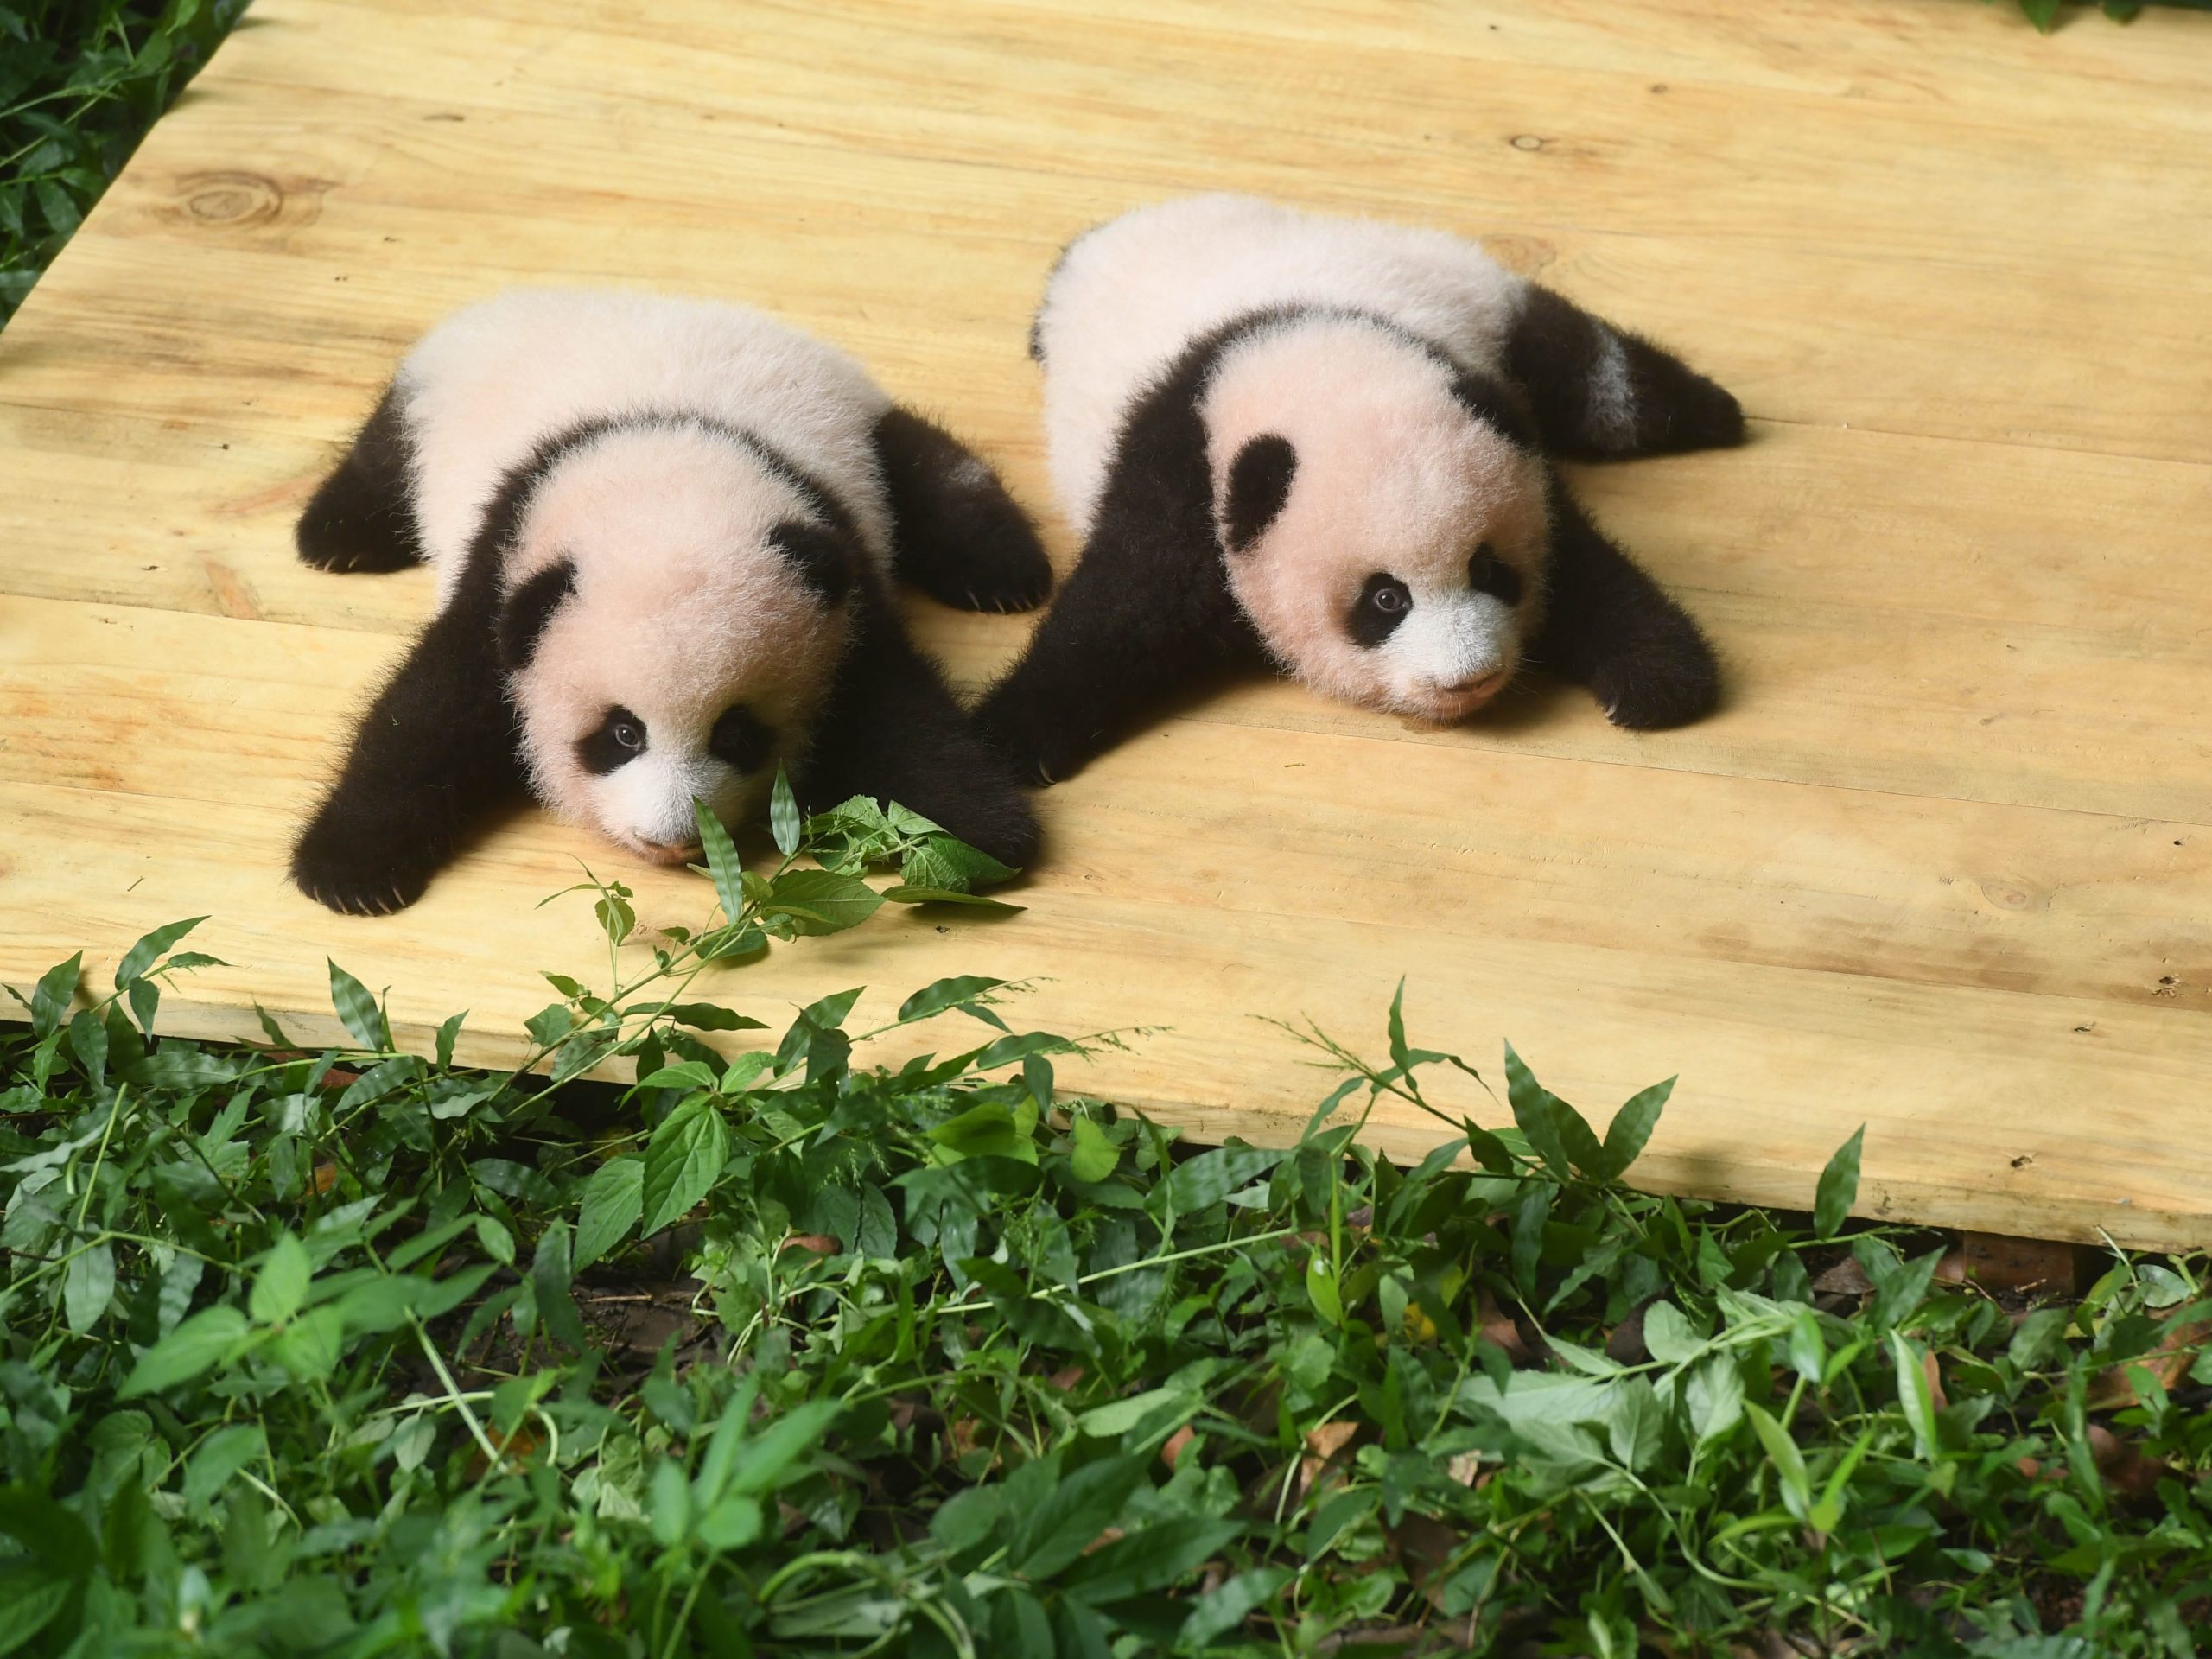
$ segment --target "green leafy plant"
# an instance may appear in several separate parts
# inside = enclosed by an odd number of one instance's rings
[[[2158,3],[2194,10],[2212,9],[2212,0],[2094,0],[2103,15],[2114,22],[2129,22],[2138,16],[2149,4]],[[2017,0],[2020,10],[2041,33],[2048,33],[2057,27],[2068,0]],[[2075,0],[2075,3],[2087,5],[2091,0]]]
[[[0,327],[5,322],[158,118],[205,61],[244,10],[245,0],[173,0],[154,6],[134,0],[14,0],[0,6]]]
[[[1729,1653],[2185,1656],[2212,1630],[2212,1446],[2202,1262],[2119,1258],[2079,1300],[2030,1309],[1945,1278],[1942,1242],[1889,1228],[1849,1232],[1859,1138],[1840,1150],[1806,1218],[1654,1196],[1627,1182],[1672,1085],[1636,1095],[1600,1134],[1508,1049],[1498,1082],[1459,1057],[1412,1047],[1394,1004],[1382,1062],[1303,1031],[1342,1079],[1291,1147],[1185,1147],[1161,1125],[1062,1090],[1058,1065],[1100,1044],[1010,1026],[1014,987],[970,976],[918,990],[881,1032],[848,1028],[857,992],[828,996],[777,1023],[697,996],[699,977],[880,904],[861,873],[888,861],[923,891],[967,855],[919,820],[852,803],[804,826],[779,802],[780,864],[751,874],[709,833],[717,921],[645,934],[619,884],[586,884],[609,941],[652,939],[652,969],[594,991],[570,980],[531,1026],[530,1065],[501,1074],[454,1068],[454,1019],[427,1058],[396,1051],[377,998],[334,964],[332,1001],[352,1041],[321,1052],[153,1039],[162,987],[210,958],[181,949],[193,921],[149,934],[96,995],[73,957],[23,995],[25,1020],[0,1046],[0,1653],[956,1654]],[[1366,1114],[1389,1097],[1438,1122],[1435,1153],[1403,1168],[1360,1147]],[[944,1052],[869,1065],[870,1039],[895,1032],[902,1058],[929,1032]]]

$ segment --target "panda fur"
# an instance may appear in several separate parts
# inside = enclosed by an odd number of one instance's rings
[[[1472,243],[1441,232],[1311,213],[1251,197],[1211,194],[1138,209],[1084,235],[1061,256],[1033,327],[1054,489],[1084,545],[1081,558],[1020,659],[986,697],[978,718],[1028,777],[1062,779],[1199,682],[1236,670],[1274,665],[1330,696],[1440,723],[1463,719],[1495,696],[1529,658],[1589,687],[1617,724],[1655,729],[1699,718],[1719,696],[1714,658],[1694,621],[1594,526],[1560,482],[1553,458],[1608,459],[1741,442],[1744,420],[1734,397],[1652,345],[1504,270]]]
[[[676,863],[697,855],[693,798],[733,824],[760,811],[779,765],[817,807],[857,794],[895,799],[1011,865],[1028,861],[1037,826],[1014,776],[978,736],[900,626],[893,578],[967,609],[1026,609],[1045,596],[1052,574],[1030,525],[988,466],[932,423],[894,404],[850,358],[763,315],[736,306],[625,292],[519,289],[452,316],[422,340],[297,526],[300,556],[325,570],[386,570],[427,563],[437,575],[437,610],[363,721],[337,782],[296,842],[291,872],[303,892],[340,912],[381,913],[412,903],[477,819],[525,792],[651,860]]]

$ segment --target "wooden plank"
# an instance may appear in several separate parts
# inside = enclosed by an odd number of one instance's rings
[[[1268,728],[1390,734],[1404,743],[1492,751],[1530,747],[1554,756],[2212,823],[2212,564],[2197,553],[2212,506],[2212,467],[1809,428],[1768,427],[1747,450],[1579,474],[1599,515],[1686,596],[1726,653],[1733,690],[1723,715],[1686,731],[1646,737],[1613,731],[1581,696],[1531,682],[1495,714],[1462,730],[1437,734],[1278,688],[1260,688],[1207,704],[1198,715]],[[38,423],[28,442],[58,500],[24,521],[0,589],[406,632],[429,604],[427,576],[335,578],[302,567],[289,555],[289,524],[332,451],[314,442],[265,441],[231,428],[151,431],[105,419]],[[963,616],[918,601],[911,609],[921,636],[966,683],[980,683],[1019,645],[1027,621]],[[1034,442],[1007,458],[1015,487],[1033,502],[1045,494]],[[108,453],[130,456],[119,492]]]
[[[1493,719],[1439,734],[1261,683],[1209,701],[1044,797],[1048,855],[1002,925],[904,916],[775,955],[718,988],[760,1014],[865,981],[864,1018],[945,972],[1035,979],[1024,1014],[1058,1030],[1154,1027],[1084,1081],[1207,1135],[1293,1133],[1325,1085],[1268,1016],[1308,1014],[1364,1043],[1402,973],[1415,1033],[1489,1065],[1503,1035],[1593,1115],[1658,1075],[1685,1075],[1646,1173],[1684,1192],[1801,1204],[1828,1151],[1866,1121],[1868,1210],[1998,1231],[2175,1246],[2212,1236],[2212,414],[2203,353],[2212,182],[2212,18],[2164,14],[2037,39],[1998,9],[1752,0],[1133,4],[1101,17],[1020,0],[939,7],[486,3],[458,15],[421,0],[267,0],[159,129],[0,344],[0,458],[35,486],[0,495],[0,977],[18,983],[83,944],[97,970],[152,925],[207,911],[205,947],[228,959],[170,995],[164,1029],[250,1035],[254,1001],[328,1036],[324,953],[385,985],[410,1041],[473,1004],[468,1058],[508,1059],[548,969],[604,970],[584,904],[535,905],[607,851],[531,812],[494,830],[401,919],[332,918],[283,883],[283,849],[361,693],[429,602],[425,578],[329,579],[291,560],[289,521],[404,343],[446,308],[514,278],[625,279],[751,298],[836,337],[989,449],[1030,504],[1047,500],[1022,327],[1054,248],[1089,221],[1167,191],[1230,185],[1485,233],[1502,258],[1680,346],[1745,396],[1758,440],[1744,452],[1580,474],[1597,511],[1706,618],[1731,664],[1731,703],[1698,728],[1647,739],[1611,731],[1582,698],[1533,683]],[[971,684],[1004,661],[1028,625],[912,607],[918,633]],[[707,901],[696,878],[623,868],[650,921],[696,919]],[[1440,1126],[1385,1112],[1378,1142],[1424,1152]],[[1449,1103],[1497,1118],[1471,1084]]]
[[[2168,1186],[2143,1196],[2100,1167],[2120,1148],[2158,1147],[2173,1091],[2212,1056],[2212,838],[2182,825],[1678,773],[1287,729],[1272,735],[1262,766],[1233,725],[1181,721],[1046,798],[1053,853],[1011,924],[938,926],[915,918],[796,949],[726,981],[747,1007],[800,1001],[865,978],[874,1018],[916,986],[952,971],[1042,979],[1028,1013],[1053,1029],[1166,1027],[1096,1067],[1095,1084],[1119,1098],[1172,1103],[1178,1121],[1280,1131],[1319,1091],[1255,1014],[1321,1016],[1341,1038],[1370,1037],[1382,988],[1414,964],[1413,1006],[1482,1061],[1509,1034],[1565,1089],[1605,1102],[1651,1079],[1689,1031],[1700,1052],[1654,1169],[1695,1187],[1799,1198],[1853,1111],[1875,1115],[1883,1187],[1910,1211],[1987,1188],[2047,1230],[2175,1241],[2174,1196],[2212,1179],[2212,1154],[2157,1153]],[[418,1036],[463,1004],[477,1010],[494,1058],[545,995],[531,968],[589,976],[605,962],[579,902],[537,912],[582,858],[632,882],[650,922],[695,921],[710,899],[697,880],[643,868],[533,812],[493,833],[401,925],[331,917],[281,885],[284,843],[331,751],[334,723],[375,670],[350,633],[76,603],[0,603],[0,633],[28,645],[1,708],[0,779],[20,833],[10,908],[45,915],[95,893],[95,959],[111,961],[163,906],[214,912],[210,947],[233,964],[194,978],[192,1020],[233,1031],[250,1000],[313,1027],[325,1003],[321,955],[398,990]],[[2058,1105],[2097,1077],[2094,1128],[2063,1116],[1998,1144],[1982,1129],[1995,1102]],[[3,938],[0,966],[19,981],[35,970],[30,938]],[[1394,1121],[1399,1149],[1423,1148],[1433,1125]],[[1395,787],[1379,801],[1365,782],[1387,769]]]

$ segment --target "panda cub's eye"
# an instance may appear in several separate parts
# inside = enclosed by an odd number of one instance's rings
[[[1498,556],[1489,543],[1479,543],[1469,563],[1469,582],[1472,591],[1495,597],[1510,607],[1518,605],[1522,594],[1523,582],[1519,572]]]
[[[733,704],[717,719],[709,734],[709,750],[716,758],[740,772],[750,772],[765,766],[774,747],[773,734],[745,704]]]
[[[626,708],[616,706],[607,710],[597,728],[577,743],[578,760],[587,772],[598,776],[609,773],[645,750],[648,734],[645,721]]]
[[[1404,582],[1386,572],[1376,572],[1368,578],[1347,621],[1347,630],[1355,643],[1365,647],[1376,646],[1388,638],[1414,607],[1413,594]]]

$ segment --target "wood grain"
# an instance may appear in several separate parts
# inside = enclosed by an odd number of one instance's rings
[[[171,994],[167,1029],[244,1035],[257,1001],[307,1038],[330,1035],[324,955],[384,985],[408,1040],[470,1006],[469,1058],[509,1059],[548,969],[604,974],[586,905],[535,906],[588,859],[632,882],[650,921],[696,920],[708,899],[696,879],[638,868],[534,813],[496,828],[400,919],[332,918],[283,884],[283,849],[361,697],[429,603],[426,577],[327,578],[291,559],[289,522],[410,338],[448,308],[511,280],[619,280],[747,298],[833,336],[992,453],[1070,560],[1047,504],[1024,327],[1054,250],[1088,222],[1172,190],[1233,186],[1454,226],[1522,270],[1678,347],[1745,396],[1755,435],[1745,451],[1579,474],[1593,507],[1707,620],[1729,663],[1729,703],[1706,725],[1656,738],[1613,732],[1580,696],[1535,682],[1474,728],[1438,734],[1257,683],[1190,709],[1044,798],[1048,855],[1002,924],[905,915],[776,955],[716,988],[760,1014],[864,982],[863,1017],[947,972],[1033,980],[1022,1014],[1068,1033],[1139,1027],[1084,1082],[1209,1135],[1294,1134],[1327,1083],[1270,1018],[1310,1016],[1359,1045],[1402,975],[1416,1034],[1491,1068],[1503,1036],[1594,1116],[1659,1075],[1684,1078],[1643,1171],[1681,1191],[1802,1204],[1828,1151],[1866,1122],[1867,1211],[2012,1233],[2173,1245],[2212,1242],[2212,369],[2205,231],[2212,214],[2212,18],[2155,10],[2126,30],[2089,20],[2045,40],[1996,8],[1630,0],[1117,6],[1109,16],[1014,0],[954,4],[435,6],[421,0],[262,0],[0,340],[0,978],[19,984],[80,945],[98,968],[152,925],[203,911],[213,968]],[[917,633],[971,685],[1016,649],[1027,625],[913,604]],[[1438,1126],[1386,1113],[1373,1131],[1394,1152],[1425,1152]]]

